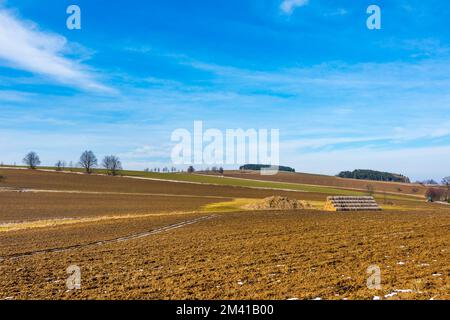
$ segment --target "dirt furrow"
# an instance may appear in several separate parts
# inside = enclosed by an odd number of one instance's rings
[[[31,193],[53,193],[76,194],[104,195],[119,195],[142,196],[159,196],[163,197],[192,198],[197,198],[220,199],[228,199],[232,197],[224,196],[207,196],[180,194],[155,193],[137,193],[115,192],[92,191],[70,190],[32,189],[25,188],[21,189],[9,188],[5,187],[0,187],[0,192],[8,192]]]

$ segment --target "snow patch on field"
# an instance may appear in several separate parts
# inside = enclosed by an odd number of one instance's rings
[[[409,289],[397,289],[392,292],[383,296],[386,298],[390,298],[396,296],[400,293],[421,293],[420,291],[416,291]]]

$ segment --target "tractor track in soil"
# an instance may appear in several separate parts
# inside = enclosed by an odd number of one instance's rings
[[[14,260],[26,257],[29,257],[40,254],[65,252],[79,249],[87,247],[96,246],[114,243],[118,243],[142,238],[180,228],[217,217],[217,215],[209,215],[194,219],[188,220],[165,226],[155,229],[150,231],[137,233],[126,236],[119,237],[110,239],[91,242],[90,243],[74,245],[63,247],[46,249],[31,251],[23,253],[0,257],[0,262],[7,260]]]

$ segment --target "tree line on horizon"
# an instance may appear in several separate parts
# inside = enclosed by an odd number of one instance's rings
[[[395,182],[409,183],[411,182],[409,178],[403,175],[386,172],[382,172],[373,170],[368,170],[358,169],[353,171],[341,171],[336,177],[353,179],[370,180],[376,181]]]
[[[104,156],[100,167],[106,169],[108,175],[112,175],[114,176],[118,175],[123,168],[120,159],[114,155]],[[79,167],[84,168],[86,173],[91,174],[94,168],[98,168],[98,159],[92,151],[88,150],[83,152],[77,164]],[[37,153],[32,151],[27,154],[23,159],[23,163],[29,168],[35,170],[41,163],[40,159]],[[183,172],[174,167],[169,168],[165,167],[163,168],[156,168],[152,169],[148,168],[144,169],[144,172],[167,173]],[[62,171],[66,168],[74,168],[72,161],[68,164],[62,160],[58,160],[55,164],[56,171]],[[223,173],[223,168],[218,169],[214,166],[211,171]],[[187,170],[188,173],[194,173],[195,171],[194,167],[190,166]],[[2,162],[0,166],[4,166]],[[206,171],[210,171],[209,167]]]
[[[246,164],[244,165],[239,167],[239,170],[244,171],[242,170],[261,171],[264,169],[269,169],[273,167],[271,165],[257,164]],[[287,166],[274,166],[279,170],[277,171],[290,172],[295,173],[295,169]]]
[[[120,160],[117,156],[113,155],[109,155],[104,157],[101,163],[101,167],[105,169],[108,175],[117,175],[122,169],[122,165]],[[98,167],[98,160],[94,153],[89,150],[85,150],[81,155],[78,163],[81,168],[84,168],[86,173],[91,174],[94,168]],[[32,151],[27,154],[23,159],[23,163],[29,168],[35,170],[41,163],[40,159],[37,153]],[[58,160],[55,166],[57,171],[62,171],[66,166],[66,162],[62,160]],[[69,167],[73,167],[73,163],[70,163]]]

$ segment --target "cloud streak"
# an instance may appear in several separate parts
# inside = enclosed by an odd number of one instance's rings
[[[0,63],[8,67],[25,71],[46,77],[61,84],[72,86],[85,90],[112,93],[114,90],[96,80],[94,74],[86,66],[64,56],[65,52],[70,51],[70,46],[65,37],[56,34],[40,31],[37,25],[31,22],[21,20],[9,11],[0,8]]]
[[[291,15],[294,11],[296,8],[305,6],[308,4],[309,0],[285,0],[281,3],[280,8],[285,14]]]

